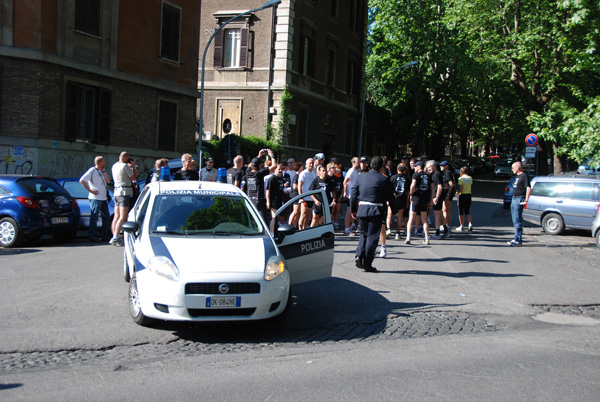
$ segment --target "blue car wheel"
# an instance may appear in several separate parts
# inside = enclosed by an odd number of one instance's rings
[[[15,247],[19,245],[22,239],[21,233],[20,229],[15,221],[12,218],[6,217],[0,220],[0,245],[3,247]]]

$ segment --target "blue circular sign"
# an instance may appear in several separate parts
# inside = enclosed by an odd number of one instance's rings
[[[532,133],[527,135],[525,141],[527,146],[531,146],[532,147],[537,145],[538,143],[538,138],[536,134]]]

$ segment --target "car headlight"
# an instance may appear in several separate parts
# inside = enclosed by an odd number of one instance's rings
[[[162,256],[156,256],[151,258],[148,264],[149,271],[157,275],[173,281],[179,281],[179,270],[175,265],[169,258]]]
[[[266,265],[265,270],[264,276],[265,280],[270,281],[274,279],[283,273],[285,269],[285,264],[281,257],[277,256],[272,256],[274,257],[270,257]]]

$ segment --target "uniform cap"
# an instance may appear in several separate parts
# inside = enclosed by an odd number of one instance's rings
[[[442,161],[440,164],[440,166],[447,166],[449,164],[448,161]]]

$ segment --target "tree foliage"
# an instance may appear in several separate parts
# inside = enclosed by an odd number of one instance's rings
[[[600,2],[592,0],[370,0],[370,24],[366,81],[389,68],[415,59],[420,64],[409,73],[395,71],[382,76],[379,85],[368,88],[369,100],[388,109],[400,122],[401,131],[397,135],[407,139],[417,150],[423,138],[427,138],[433,151],[431,142],[458,143],[461,155],[468,151],[467,144],[474,144],[479,150],[503,147],[510,151],[523,144],[523,137],[532,130],[539,134],[545,148],[554,152],[555,156],[567,156],[579,162],[598,157],[597,139],[600,135],[598,128],[598,89],[600,85],[600,63],[598,52],[600,37]],[[559,159],[555,158],[558,170],[562,169]]]

